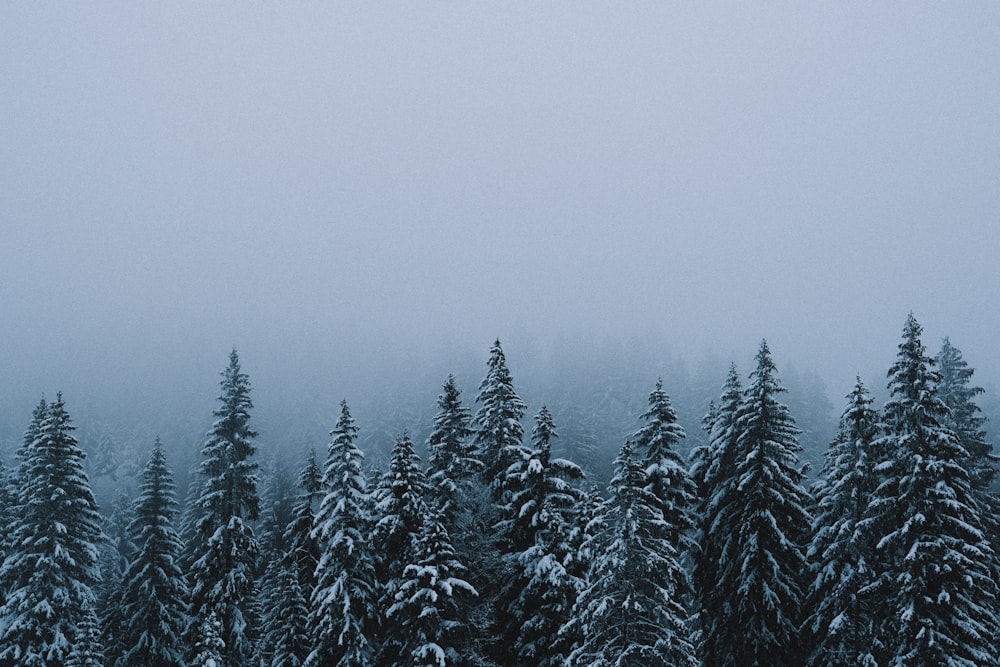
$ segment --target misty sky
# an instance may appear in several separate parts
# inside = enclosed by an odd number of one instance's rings
[[[766,336],[776,357],[826,374],[834,397],[845,395],[856,370],[888,369],[908,310],[924,324],[932,351],[947,333],[988,383],[1000,379],[998,287],[1000,204],[1000,3],[556,3],[7,3],[0,6],[0,389],[30,407],[40,391],[156,381],[161,372],[197,373],[209,397],[232,344],[262,374],[314,369],[334,357],[342,367],[375,351],[392,356],[462,343],[485,355],[494,337],[621,336],[654,332],[679,353],[749,356]]]

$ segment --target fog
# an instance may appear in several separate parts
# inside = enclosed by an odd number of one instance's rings
[[[80,430],[118,423],[143,452],[157,432],[192,454],[211,419],[219,373],[235,345],[255,387],[263,448],[322,446],[341,397],[356,405],[362,429],[404,396],[427,412],[402,415],[416,433],[427,427],[443,376],[455,371],[471,403],[493,339],[500,338],[534,412],[548,389],[585,379],[593,358],[632,364],[640,405],[659,374],[669,388],[683,386],[671,374],[711,367],[714,392],[730,359],[746,370],[761,338],[767,338],[780,369],[819,375],[837,411],[857,372],[881,389],[908,311],[922,322],[930,351],[948,334],[988,387],[1000,378],[996,347],[1000,178],[1000,7],[994,3],[696,3],[172,3],[5,3],[0,8],[0,431],[7,461],[40,395],[63,391]]]

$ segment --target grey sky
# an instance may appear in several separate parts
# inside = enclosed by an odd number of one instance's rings
[[[259,365],[295,371],[331,355],[351,359],[381,346],[403,350],[459,339],[486,353],[491,339],[526,330],[543,339],[558,331],[622,334],[655,330],[677,350],[749,356],[766,335],[777,358],[826,373],[838,398],[856,371],[890,365],[906,314],[912,308],[926,328],[931,349],[948,333],[986,381],[1000,376],[996,351],[1000,186],[1000,5],[993,3],[9,3],[0,7],[0,374],[25,381],[3,389],[31,404],[43,388],[117,382],[120,374],[222,367],[234,342]]]

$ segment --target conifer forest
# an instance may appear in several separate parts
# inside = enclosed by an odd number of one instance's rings
[[[0,667],[1000,667],[1000,3],[996,0],[879,0],[712,2],[269,0],[0,1]]]
[[[658,379],[600,483],[594,449],[562,446],[554,411],[522,401],[499,340],[491,347],[482,380],[470,400],[450,375],[443,382],[427,437],[418,441],[402,429],[382,465],[373,465],[358,444],[361,430],[346,399],[331,413],[329,438],[297,463],[295,479],[259,461],[251,382],[234,348],[221,375],[214,418],[187,488],[178,492],[175,469],[158,437],[149,447],[134,496],[102,511],[95,500],[74,420],[62,394],[39,400],[12,462],[3,472],[3,563],[0,569],[0,664],[25,667],[246,666],[683,665],[969,665],[997,665],[1000,652],[1000,499],[994,486],[998,460],[988,439],[972,368],[947,338],[932,356],[911,313],[887,374],[887,398],[879,406],[861,377],[845,394],[838,423],[812,476],[771,348],[763,340],[747,373],[731,365],[693,434],[681,425],[671,397]],[[574,461],[570,452],[587,456],[587,466]]]

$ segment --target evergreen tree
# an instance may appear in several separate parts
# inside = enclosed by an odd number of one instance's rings
[[[732,663],[726,660],[721,664],[748,665],[799,665],[802,661],[799,628],[807,571],[804,543],[808,540],[811,521],[807,510],[811,500],[802,485],[805,471],[799,468],[797,430],[786,406],[776,400],[784,390],[778,382],[768,346],[764,340],[756,356],[757,366],[745,391],[736,422],[735,468],[738,503],[733,549],[726,554],[731,560],[723,563],[722,581],[725,588],[736,593],[731,602],[734,614],[732,629],[740,639],[731,646]]]
[[[503,519],[497,526],[504,537],[505,553],[512,575],[503,588],[499,624],[510,663],[538,666],[562,664],[569,649],[558,631],[569,619],[576,596],[578,582],[567,568],[573,551],[569,541],[575,511],[584,494],[572,484],[583,477],[583,471],[573,462],[552,456],[552,439],[558,436],[550,413],[544,405],[536,417],[532,435],[533,446],[519,462],[512,464],[506,475],[511,500],[504,506]]]
[[[269,635],[271,642],[269,646],[270,661],[266,663],[270,667],[301,667],[311,651],[309,617],[309,606],[306,592],[303,588],[293,567],[283,567],[278,570],[277,594],[271,601],[274,614],[269,617],[272,631]]]
[[[189,614],[197,624],[214,612],[220,625],[219,637],[225,646],[221,657],[227,664],[246,664],[253,658],[257,628],[255,570],[259,551],[259,545],[250,522],[259,518],[259,499],[257,493],[257,464],[251,461],[256,450],[253,441],[257,434],[249,426],[251,404],[249,379],[241,370],[236,349],[230,353],[229,365],[222,373],[220,405],[214,412],[216,419],[203,448],[200,472],[203,482],[197,506],[201,514],[198,522],[199,556],[192,566],[191,604]]]
[[[289,564],[288,544],[286,538],[286,531],[292,519],[295,496],[294,485],[284,465],[277,463],[274,467],[274,473],[270,476],[265,494],[265,507],[259,527],[260,554],[257,571],[262,571],[257,591],[261,609],[261,628],[256,655],[262,664],[269,665],[272,661],[276,637],[280,624],[277,617],[283,613],[288,592],[284,576]]]
[[[521,422],[527,407],[514,390],[512,377],[507,367],[505,356],[498,339],[491,348],[487,374],[479,386],[479,393],[476,400],[480,405],[475,417],[476,430],[475,439],[478,457],[483,463],[482,476],[485,484],[490,487],[495,498],[499,498],[503,487],[503,474],[509,465],[521,455],[524,432]]]
[[[659,501],[666,531],[664,536],[677,552],[682,556],[692,553],[695,547],[693,536],[694,523],[692,515],[696,498],[696,488],[678,452],[681,441],[685,438],[684,430],[677,421],[677,416],[663,387],[662,380],[658,380],[654,390],[648,397],[648,410],[640,417],[647,423],[632,436],[636,452],[641,458],[649,484],[649,490]],[[681,570],[680,579],[671,586],[688,600],[692,592],[691,582],[686,572]]]
[[[994,553],[992,567],[995,581],[1000,582],[1000,495],[994,490],[998,458],[993,452],[993,445],[987,441],[986,419],[975,399],[986,391],[981,387],[970,385],[974,371],[963,358],[961,351],[954,347],[946,336],[937,360],[941,376],[938,391],[940,398],[949,409],[949,414],[942,419],[942,424],[954,432],[966,454],[961,463],[968,473],[971,490],[989,542]]]
[[[873,444],[878,436],[878,414],[872,407],[872,400],[859,378],[852,392],[847,396],[848,404],[841,418],[838,433],[828,449],[822,474],[813,491],[816,500],[812,542],[808,554],[813,575],[806,606],[808,615],[804,631],[811,636],[812,646],[808,664],[814,667],[873,667],[877,665],[873,654],[874,634],[870,609],[862,599],[861,592],[872,579],[872,546],[866,533],[859,526],[879,480],[875,467],[877,459]]]
[[[506,648],[498,643],[499,629],[495,627],[497,610],[503,605],[498,599],[502,584],[512,576],[509,563],[501,559],[501,537],[495,534],[495,525],[500,519],[500,507],[510,499],[506,473],[511,464],[523,460],[527,453],[523,443],[524,432],[521,420],[527,407],[514,390],[513,383],[499,340],[491,348],[487,373],[480,385],[476,400],[480,406],[474,418],[475,455],[483,464],[480,476],[482,482],[478,488],[470,490],[467,516],[462,517],[457,532],[461,535],[459,557],[469,566],[471,582],[480,594],[470,612],[470,625],[474,630],[474,653],[477,660],[502,662],[506,657]]]
[[[377,580],[379,584],[379,616],[381,620],[395,601],[395,595],[400,586],[404,568],[415,561],[415,543],[428,512],[424,498],[427,494],[427,481],[411,439],[405,433],[394,445],[387,474],[382,476],[374,494],[375,523],[371,538],[375,555]],[[380,664],[387,664],[403,653],[403,641],[395,624],[384,623],[379,634]]]
[[[382,664],[403,667],[446,667],[471,664],[468,653],[469,639],[464,621],[466,601],[477,594],[474,588],[461,577],[464,567],[457,559],[443,521],[443,515],[438,511],[423,522],[414,547],[414,562],[404,567],[399,584],[394,593],[394,600],[386,614],[388,622],[395,627],[396,651],[390,655],[384,655]]]
[[[121,617],[124,621],[122,638],[124,653],[116,663],[117,667],[140,665],[148,667],[183,667],[185,651],[182,636],[185,630],[187,599],[187,584],[178,563],[182,545],[178,534],[173,525],[178,510],[174,484],[158,437],[142,476],[140,496],[135,506],[135,517],[127,529],[138,552],[126,570],[120,601]]]
[[[79,626],[77,639],[65,663],[66,667],[103,667],[104,659],[101,642],[101,631],[96,613],[92,608],[86,610]]]
[[[428,439],[429,462],[428,479],[434,504],[442,510],[448,530],[454,529],[456,516],[462,511],[463,500],[467,497],[475,476],[483,467],[482,463],[476,456],[475,446],[471,440],[473,433],[470,412],[461,404],[460,393],[453,376],[449,375],[438,398],[439,411],[434,421],[434,429]]]
[[[889,371],[891,397],[883,409],[883,436],[876,445],[885,457],[878,468],[883,476],[861,526],[871,532],[876,548],[876,580],[866,589],[874,606],[873,616],[881,625],[879,634],[884,651],[880,662],[912,666],[980,666],[997,664],[996,587],[988,567],[994,556],[985,538],[968,474],[962,464],[967,455],[955,433],[941,424],[950,413],[936,391],[941,378],[920,339],[922,329],[911,313],[906,322],[896,361]]]
[[[133,517],[133,501],[125,487],[118,487],[112,501],[112,510],[109,516],[105,516],[103,524],[105,537],[99,548],[99,559],[102,581],[96,590],[97,596],[97,611],[101,626],[105,660],[109,665],[113,665],[123,655],[125,648],[126,620],[120,603],[125,572],[131,560],[135,555],[135,548],[129,534],[128,526]]]
[[[56,400],[45,407],[44,416],[37,412],[26,436],[33,440],[21,450],[23,472],[20,479],[18,519],[12,527],[16,546],[4,561],[0,575],[10,588],[0,612],[0,665],[16,665],[20,667],[52,667],[66,664],[75,645],[86,640],[88,615],[93,614],[95,599],[94,589],[100,581],[97,545],[101,538],[100,517],[83,463],[84,455],[72,433],[74,428],[60,393]]]
[[[222,667],[226,664],[223,657],[226,648],[224,641],[221,636],[222,626],[219,616],[214,609],[204,607],[202,611],[208,615],[199,622],[194,657],[190,667]]]
[[[274,583],[270,597],[266,602],[267,635],[264,642],[270,667],[298,667],[304,664],[311,650],[309,635],[309,598],[316,584],[316,568],[319,561],[319,546],[313,534],[314,524],[314,513],[323,497],[322,471],[316,461],[315,453],[311,452],[306,465],[299,475],[299,493],[291,510],[292,518],[284,533],[287,550],[280,559],[272,564]]]
[[[709,443],[704,450],[697,452],[692,473],[700,488],[697,516],[699,525],[695,536],[699,546],[695,551],[694,581],[699,610],[700,653],[706,667],[712,667],[730,664],[729,654],[734,641],[735,605],[739,580],[731,576],[723,580],[723,573],[736,557],[734,536],[740,528],[742,501],[737,485],[736,468],[737,421],[743,398],[743,390],[736,366],[731,364],[718,406],[708,416]]]
[[[634,459],[632,444],[626,441],[615,463],[616,473],[611,485],[612,497],[604,519],[608,533],[601,538],[601,546],[592,564],[587,586],[580,594],[574,612],[582,640],[569,656],[568,664],[590,667],[675,667],[697,664],[686,621],[686,612],[671,584],[679,579],[678,553],[664,536],[668,532],[658,500],[650,490],[650,483],[641,464]]]
[[[310,620],[313,649],[305,663],[311,667],[366,667],[372,663],[375,648],[370,640],[375,617],[376,589],[374,562],[368,540],[370,522],[364,510],[367,500],[366,480],[361,467],[363,456],[355,444],[358,431],[345,400],[341,405],[341,415],[331,435],[323,482],[326,493],[319,511],[313,533],[320,546],[320,560],[316,571],[317,585],[312,594]]]

